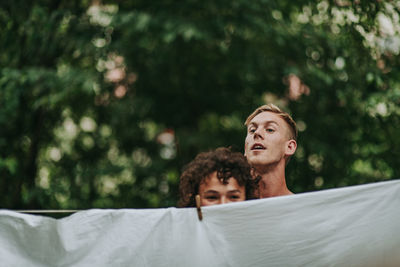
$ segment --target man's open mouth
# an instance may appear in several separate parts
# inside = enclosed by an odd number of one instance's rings
[[[266,149],[262,144],[258,143],[254,144],[251,148],[251,150],[265,150]]]

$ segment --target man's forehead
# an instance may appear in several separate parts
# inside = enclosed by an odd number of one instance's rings
[[[274,123],[278,124],[284,123],[284,121],[280,116],[275,113],[267,111],[265,111],[258,114],[250,121],[249,125],[255,124],[259,124]]]
[[[223,180],[218,178],[216,172],[216,171],[203,178],[201,182],[200,181],[200,185],[206,186],[212,186],[219,185],[223,186],[234,185],[238,185],[237,179],[234,177],[233,176],[226,179],[226,183],[223,182]]]

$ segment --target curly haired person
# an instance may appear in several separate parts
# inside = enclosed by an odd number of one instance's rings
[[[178,203],[179,207],[196,207],[195,199],[196,195],[200,196],[202,206],[205,206],[235,202],[258,198],[256,190],[258,186],[258,179],[251,176],[251,168],[243,154],[237,152],[233,152],[228,148],[219,148],[209,152],[204,152],[197,155],[195,159],[185,166],[182,174],[180,178],[180,199]]]

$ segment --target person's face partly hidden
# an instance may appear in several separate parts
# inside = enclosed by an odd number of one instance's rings
[[[218,178],[216,172],[214,172],[207,177],[203,181],[199,186],[199,193],[201,200],[201,205],[205,206],[235,202],[243,201],[246,199],[245,192],[245,185],[240,186],[235,178],[229,178],[227,184],[223,184]]]
[[[281,162],[282,160],[285,161],[285,157],[294,153],[295,148],[294,146],[294,151],[291,147],[295,141],[290,139],[288,126],[284,120],[277,114],[270,112],[262,112],[255,116],[248,125],[247,130],[247,135],[245,141],[245,156],[250,164],[257,169],[257,166],[262,167]]]

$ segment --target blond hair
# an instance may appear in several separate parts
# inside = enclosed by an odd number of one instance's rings
[[[296,123],[291,116],[287,113],[281,110],[280,108],[273,104],[267,104],[259,107],[252,113],[249,115],[245,122],[246,127],[248,126],[253,118],[259,114],[263,112],[271,112],[276,114],[282,118],[287,124],[290,132],[289,138],[294,140],[297,141],[298,131],[296,125]]]

